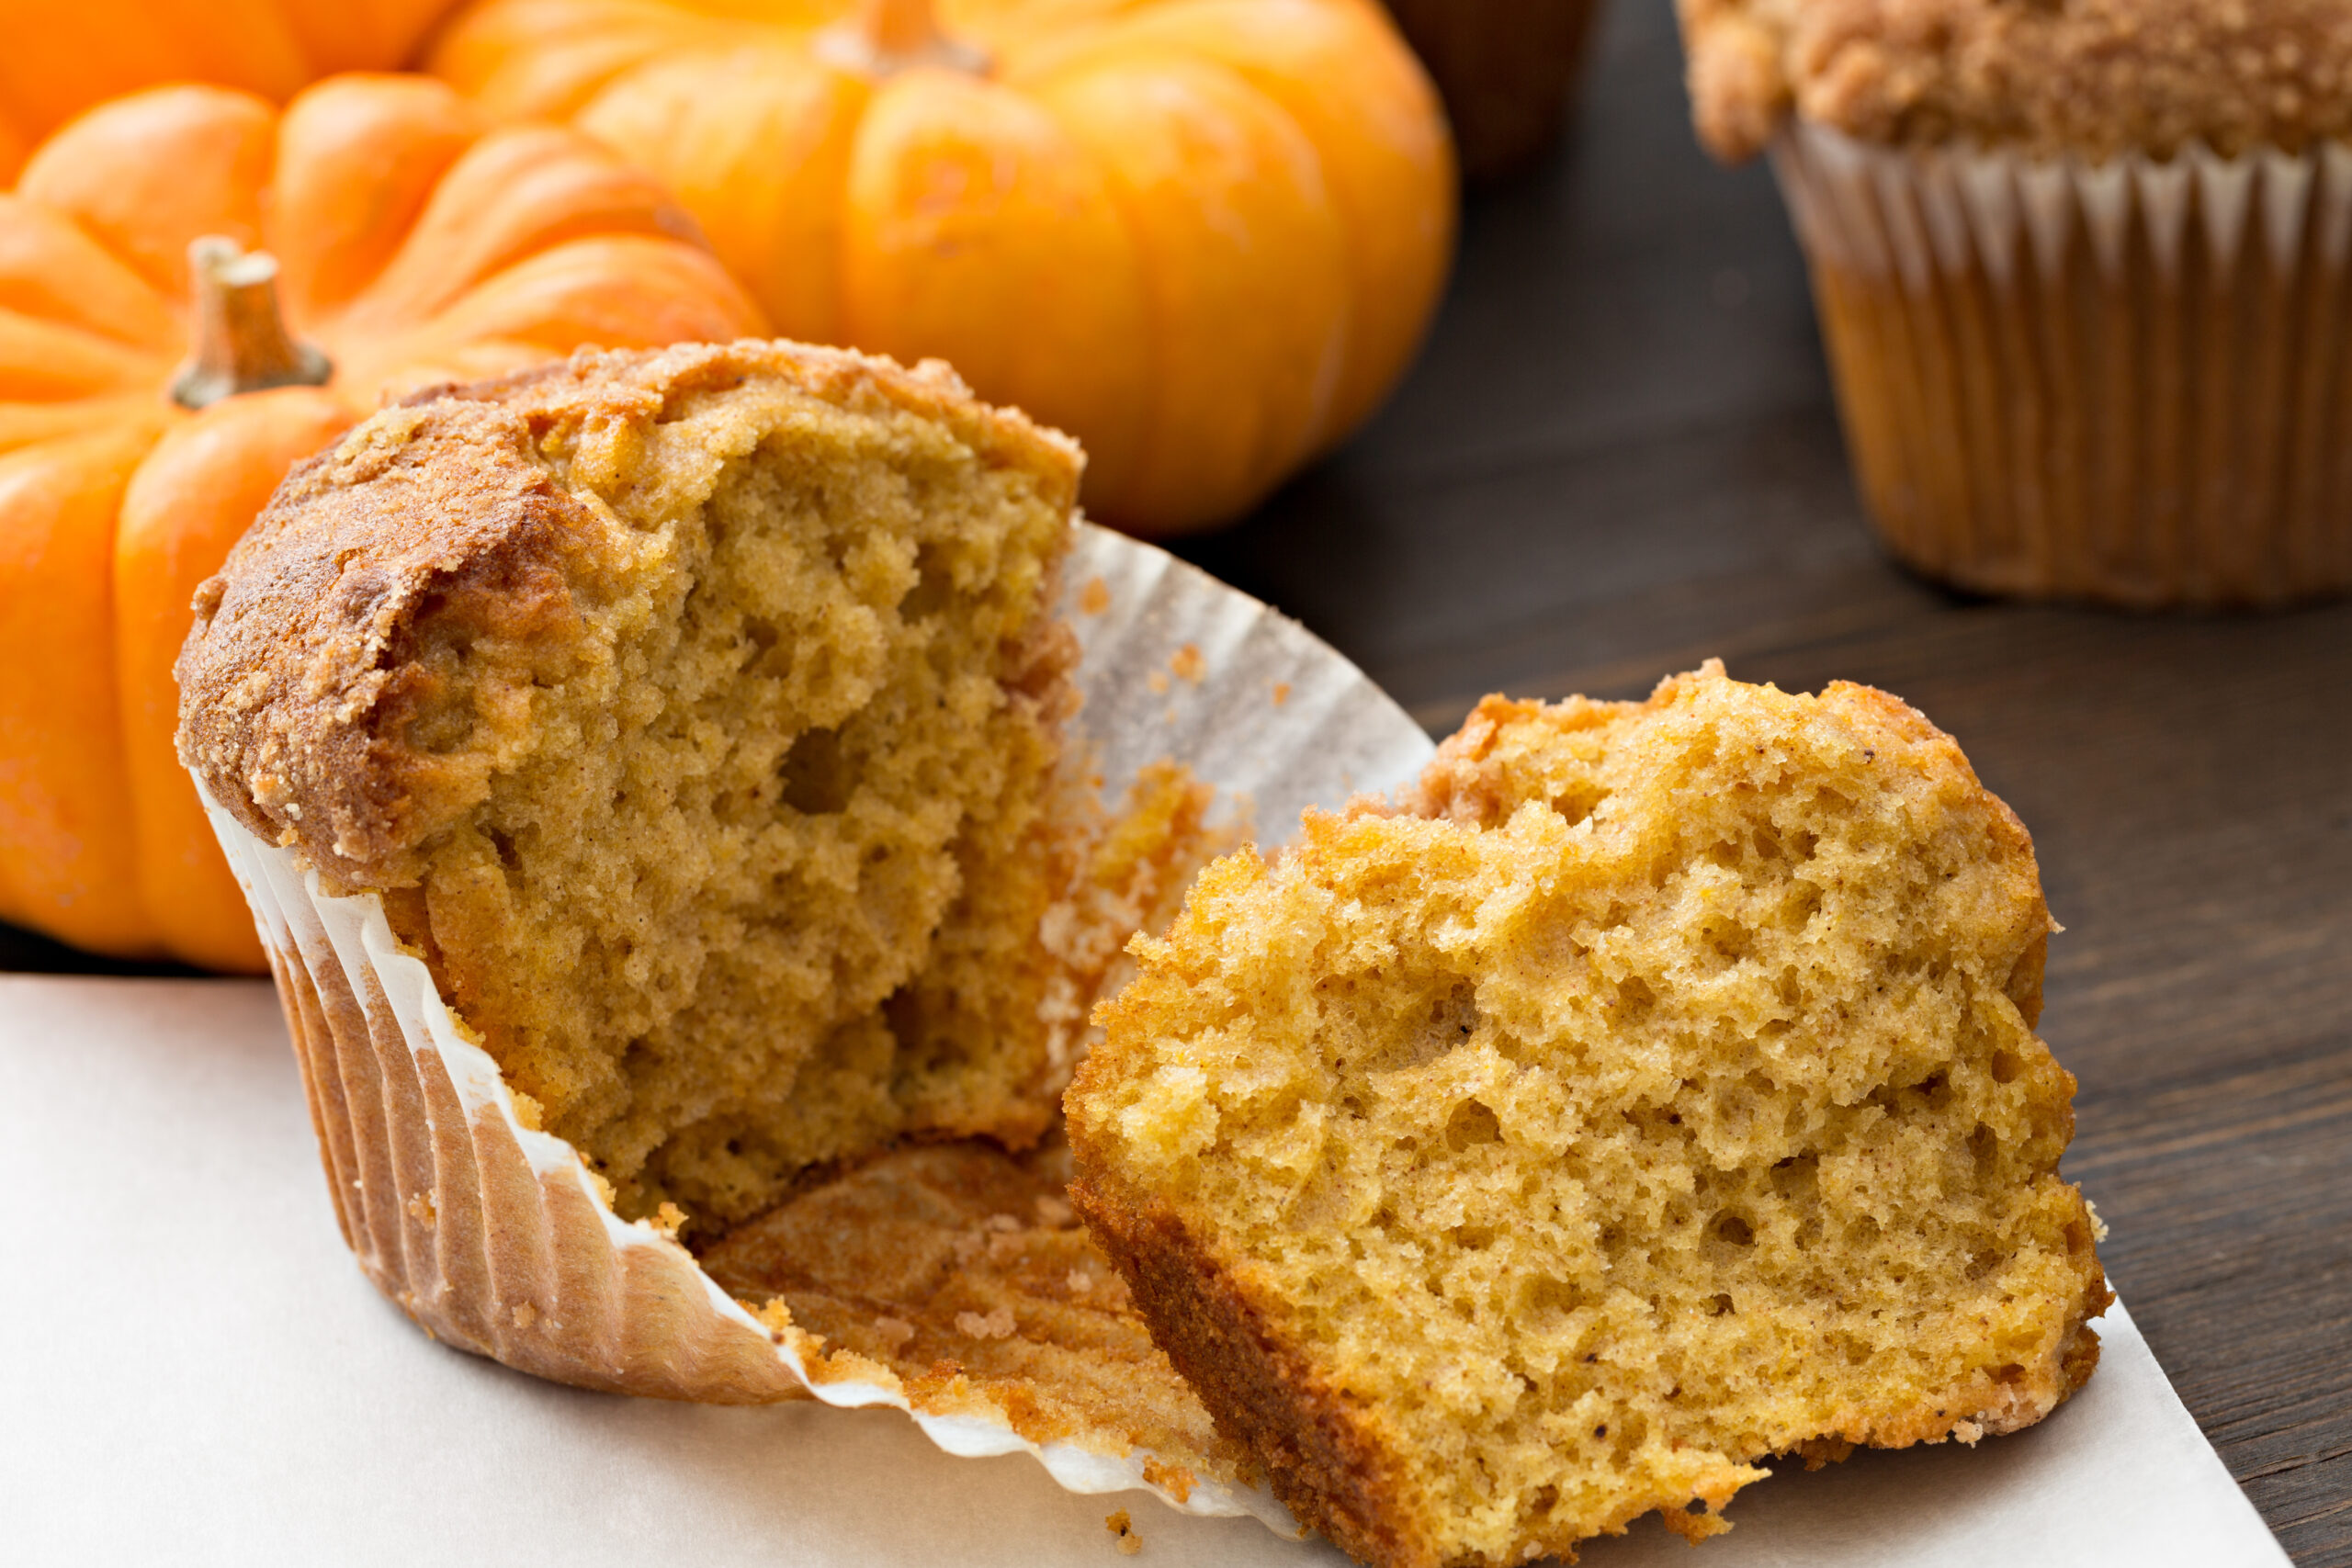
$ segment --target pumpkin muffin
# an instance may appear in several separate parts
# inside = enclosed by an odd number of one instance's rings
[[[1679,0],[1701,139],[1727,161],[1770,151],[1809,260],[1850,449],[1866,505],[1896,554],[1924,571],[1974,590],[2148,606],[2277,604],[2352,587],[2352,468],[2341,463],[2346,238],[2352,206],[2352,13],[2332,0]]]
[[[1056,802],[1057,744],[1074,644],[1048,609],[1057,564],[1068,544],[1081,458],[1068,439],[973,400],[948,371],[775,343],[596,355],[385,409],[294,474],[199,599],[182,662],[184,756],[215,802],[266,841],[296,847],[332,894],[372,893],[526,1107],[608,1182],[622,1217],[681,1213],[691,1238],[772,1206],[804,1170],[910,1136],[986,1135],[1017,1148],[1046,1132],[1080,1021],[1048,1023],[1060,965],[1041,936],[1074,814]]]
[[[2091,1373],[2106,1292],[2086,1202],[2057,1172],[2072,1127],[2072,1080],[2034,1034],[2049,921],[2029,837],[1947,738],[1892,696],[1841,683],[1813,698],[1731,682],[1713,664],[1636,704],[1485,702],[1401,803],[1307,817],[1301,843],[1274,863],[1246,851],[1210,866],[1165,940],[1138,940],[1139,976],[1100,1015],[1107,1032],[1067,1095],[1078,1210],[1123,1273],[1163,1348],[1296,1514],[1362,1560],[1385,1565],[1497,1564],[1558,1552],[1654,1509],[1693,1540],[1724,1529],[1721,1508],[1775,1454],[1824,1463],[1850,1450],[2011,1431],[2045,1416]]]

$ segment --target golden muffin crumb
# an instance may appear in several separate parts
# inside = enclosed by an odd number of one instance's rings
[[[256,834],[300,848],[335,891],[372,890],[517,1091],[613,1185],[620,1213],[704,1234],[775,1202],[798,1170],[911,1133],[1032,1141],[1046,1129],[1066,1055],[1046,1014],[1063,968],[1040,942],[1067,822],[1054,782],[1074,642],[1047,609],[1069,535],[1080,459],[1069,441],[973,400],[947,371],[786,344],[743,344],[601,355],[382,411],[292,476],[200,600],[183,662],[183,753],[215,798]]]
[[[2033,1033],[2049,922],[2029,837],[1947,738],[1892,696],[1841,682],[1815,698],[1733,682],[1713,664],[1637,704],[1486,702],[1396,807],[1308,816],[1300,843],[1274,863],[1246,851],[1210,866],[1165,940],[1137,942],[1138,976],[1098,1015],[1107,1032],[1066,1097],[1078,1177],[1069,1195],[1225,1435],[1250,1450],[1294,1512],[1362,1560],[1385,1565],[1496,1564],[1557,1552],[1655,1509],[1693,1540],[1724,1529],[1721,1508],[1776,1453],[1823,1462],[1849,1450],[2009,1431],[2041,1418],[2090,1373],[2106,1292],[2085,1201],[2057,1172],[2072,1127],[2072,1081]]]
[[[1105,1528],[1114,1536],[1117,1551],[1124,1555],[1137,1555],[1143,1547],[1140,1534],[1134,1528],[1128,1511],[1122,1509],[1106,1516]]]
[[[1688,46],[1691,98],[1701,136],[1720,157],[1743,158],[1760,151],[1792,111],[1871,141],[1917,145],[1947,141],[2103,161],[2131,151],[2167,159],[2199,140],[2231,156],[2267,144],[2298,152],[2315,141],[2352,133],[2352,12],[2330,0],[1678,0]]]
[[[968,1413],[1003,1421],[1033,1442],[1066,1442],[1108,1454],[1145,1450],[1144,1478],[1182,1500],[1200,1472],[1245,1485],[1253,1474],[1245,1454],[1216,1436],[1204,1408],[1151,1338],[1117,1272],[1094,1246],[1064,1195],[1069,1175],[1067,1145],[1053,1135],[1018,1155],[983,1140],[893,1149],[802,1183],[782,1204],[698,1246],[705,1272],[777,1329],[794,1325],[820,1338],[827,1348],[808,1364],[816,1380],[868,1379],[876,1367],[895,1377],[916,1410]],[[1047,1002],[1048,1021],[1084,1021],[1081,1005],[1105,987],[1105,971],[1130,962],[1118,946],[1131,932],[1163,929],[1202,863],[1233,843],[1229,829],[1204,821],[1212,793],[1182,769],[1163,762],[1145,769],[1120,806],[1073,840],[1075,866],[1056,875],[1064,891],[1043,933],[1066,967]]]

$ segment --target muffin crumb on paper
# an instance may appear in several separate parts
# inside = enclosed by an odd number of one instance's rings
[[[1116,1548],[1122,1554],[1131,1556],[1138,1554],[1142,1549],[1142,1537],[1134,1528],[1128,1511],[1122,1508],[1107,1516],[1105,1521],[1106,1529],[1115,1538]]]

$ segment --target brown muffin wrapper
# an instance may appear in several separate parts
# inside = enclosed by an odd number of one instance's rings
[[[2165,163],[2134,155],[2098,165],[1950,148],[1888,149],[1799,119],[1774,144],[1772,161],[1807,254],[1849,447],[1865,504],[1891,548],[1920,571],[1973,590],[2030,597],[2080,598],[2134,607],[2269,605],[2352,588],[2352,351],[2347,350],[2346,256],[2352,249],[2352,148],[2326,141],[2300,155],[2266,149],[2226,159],[2196,143]]]
[[[682,1246],[648,1223],[620,1220],[605,1188],[566,1141],[527,1125],[494,1060],[440,997],[427,964],[398,942],[377,895],[334,896],[293,850],[262,841],[209,799],[206,807],[270,954],[341,1229],[369,1279],[435,1337],[544,1378],[608,1392],[718,1403],[755,1404],[813,1396],[833,1405],[904,1408],[942,1450],[968,1457],[1026,1450],[1074,1493],[1145,1488],[1188,1513],[1252,1514],[1286,1535],[1296,1526],[1269,1494],[1162,1464],[1154,1454],[1103,1439],[1034,1442],[1017,1433],[1009,1413],[981,1390],[915,1398],[893,1371],[733,1300]],[[1086,526],[1069,561],[1067,596],[1092,611],[1070,615],[1088,656],[1080,681],[1089,705],[1073,751],[1118,786],[1147,762],[1173,754],[1227,790],[1295,819],[1299,805],[1395,783],[1417,769],[1430,749],[1420,730],[1353,667],[1292,623],[1153,548]]]

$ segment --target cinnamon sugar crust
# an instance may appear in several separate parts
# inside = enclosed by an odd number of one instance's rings
[[[1701,139],[1721,158],[1739,161],[1760,152],[1792,114],[1883,145],[1958,143],[2099,162],[2133,151],[2162,160],[2199,141],[2227,156],[2270,145],[2290,152],[2352,132],[2352,10],[2332,0],[1678,0],[1689,56],[1689,82]]]
[[[493,673],[542,684],[573,672],[585,617],[612,605],[639,544],[621,514],[649,476],[629,474],[653,428],[675,422],[692,401],[724,396],[755,377],[789,385],[795,397],[859,416],[942,420],[979,463],[1034,475],[1046,502],[1069,513],[1082,460],[1074,443],[1012,411],[981,405],[946,366],[931,360],[909,371],[887,358],[790,343],[744,343],[628,354],[594,353],[481,384],[427,389],[366,422],[334,447],[297,467],[217,576],[198,588],[196,626],[181,660],[184,759],[220,805],[265,840],[299,844],[339,885],[392,886],[415,879],[415,852],[481,799],[493,755],[480,743],[485,728],[504,742],[528,716],[516,703],[451,715],[452,655],[494,651],[535,661]],[[462,722],[470,745],[459,752],[442,731]]]

